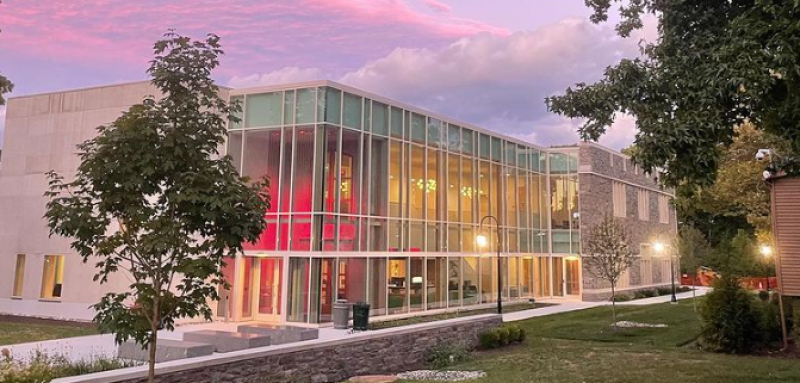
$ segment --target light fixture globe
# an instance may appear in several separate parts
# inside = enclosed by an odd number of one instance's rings
[[[476,241],[479,247],[486,247],[488,244],[488,239],[485,235],[481,234],[480,234],[476,236]]]

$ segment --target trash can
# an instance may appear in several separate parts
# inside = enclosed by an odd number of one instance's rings
[[[347,329],[350,316],[350,309],[351,305],[345,300],[337,300],[334,304],[333,311],[334,329]]]
[[[364,331],[368,330],[369,317],[370,311],[370,304],[363,302],[359,302],[353,305],[353,329],[357,331]]]

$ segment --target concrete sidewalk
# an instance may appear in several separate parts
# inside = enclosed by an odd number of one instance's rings
[[[617,305],[629,305],[633,306],[655,304],[662,303],[666,303],[671,301],[671,294],[655,297],[639,299],[625,302],[618,302]],[[712,288],[697,286],[695,292],[696,296],[700,297],[708,293]],[[690,292],[685,292],[676,294],[676,298],[679,300],[689,299],[693,298],[693,291],[688,291]]]

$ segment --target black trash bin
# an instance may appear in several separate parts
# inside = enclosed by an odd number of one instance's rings
[[[363,302],[359,302],[353,305],[353,330],[360,331],[364,331],[368,330],[369,317],[370,311],[370,304]]]

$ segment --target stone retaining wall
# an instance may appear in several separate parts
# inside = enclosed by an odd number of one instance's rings
[[[484,315],[471,318],[463,318],[356,334],[344,339],[320,341],[303,345],[294,345],[280,349],[262,351],[252,350],[212,356],[168,363],[157,366],[156,382],[161,383],[280,383],[301,382],[318,383],[343,381],[353,376],[377,374],[391,374],[422,368],[425,355],[435,346],[445,344],[457,344],[471,349],[478,345],[477,335],[484,330],[502,325],[502,318],[498,315]],[[137,367],[133,373],[121,370],[56,380],[54,383],[146,383],[146,369]]]

